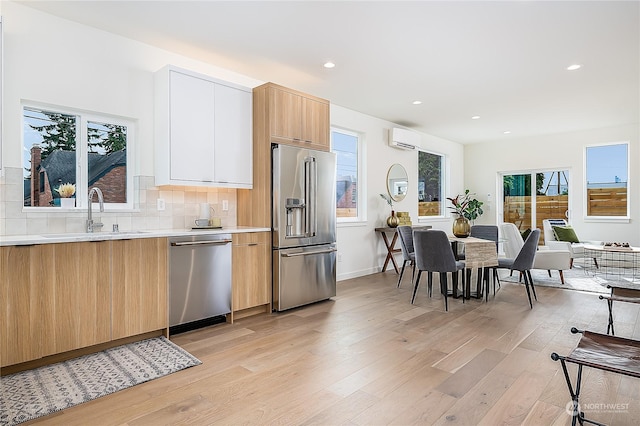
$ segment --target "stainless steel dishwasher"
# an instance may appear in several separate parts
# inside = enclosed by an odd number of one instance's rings
[[[231,296],[232,240],[230,234],[216,234],[214,235],[197,235],[182,237],[173,237],[169,239],[170,249],[170,279],[169,283],[170,291],[170,333],[177,333],[224,321],[224,315],[231,313]]]

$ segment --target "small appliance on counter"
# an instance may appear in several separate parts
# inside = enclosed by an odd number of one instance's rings
[[[327,299],[336,295],[336,188],[335,184],[336,168],[336,157],[334,153],[282,145],[272,145],[272,187],[273,211],[272,218],[273,240],[273,309],[280,311]]]
[[[191,228],[195,230],[198,229],[218,229],[222,228],[221,223],[221,219],[211,216],[216,213],[212,206],[208,203],[200,203],[200,213],[199,218],[195,220],[195,225]]]

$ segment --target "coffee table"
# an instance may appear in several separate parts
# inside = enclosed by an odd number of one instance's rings
[[[640,248],[636,247],[610,247],[602,245],[596,245],[584,244],[585,258],[592,258],[597,259],[597,264],[587,266],[588,272],[595,276],[601,277],[607,281],[640,282]]]

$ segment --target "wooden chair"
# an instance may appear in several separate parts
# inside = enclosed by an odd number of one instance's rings
[[[584,412],[580,410],[579,402],[582,380],[582,368],[585,366],[619,374],[640,378],[640,341],[633,340],[586,331],[580,331],[574,327],[570,330],[574,334],[582,332],[582,336],[576,348],[568,356],[561,356],[554,352],[551,356],[552,360],[561,362],[562,368],[572,401],[572,425],[588,423],[599,425],[603,424],[585,418]],[[566,363],[575,363],[578,367],[575,388],[572,384]]]

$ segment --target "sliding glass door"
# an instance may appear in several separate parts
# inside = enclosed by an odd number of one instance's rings
[[[543,232],[542,220],[556,218],[566,218],[568,210],[569,184],[569,170],[554,170],[552,171],[538,171],[523,173],[502,173],[502,221],[516,224],[521,233],[537,228]],[[542,244],[545,236],[541,235]]]
[[[531,207],[531,174],[510,174],[503,176],[503,221],[516,224],[521,233],[531,228],[533,217]]]

